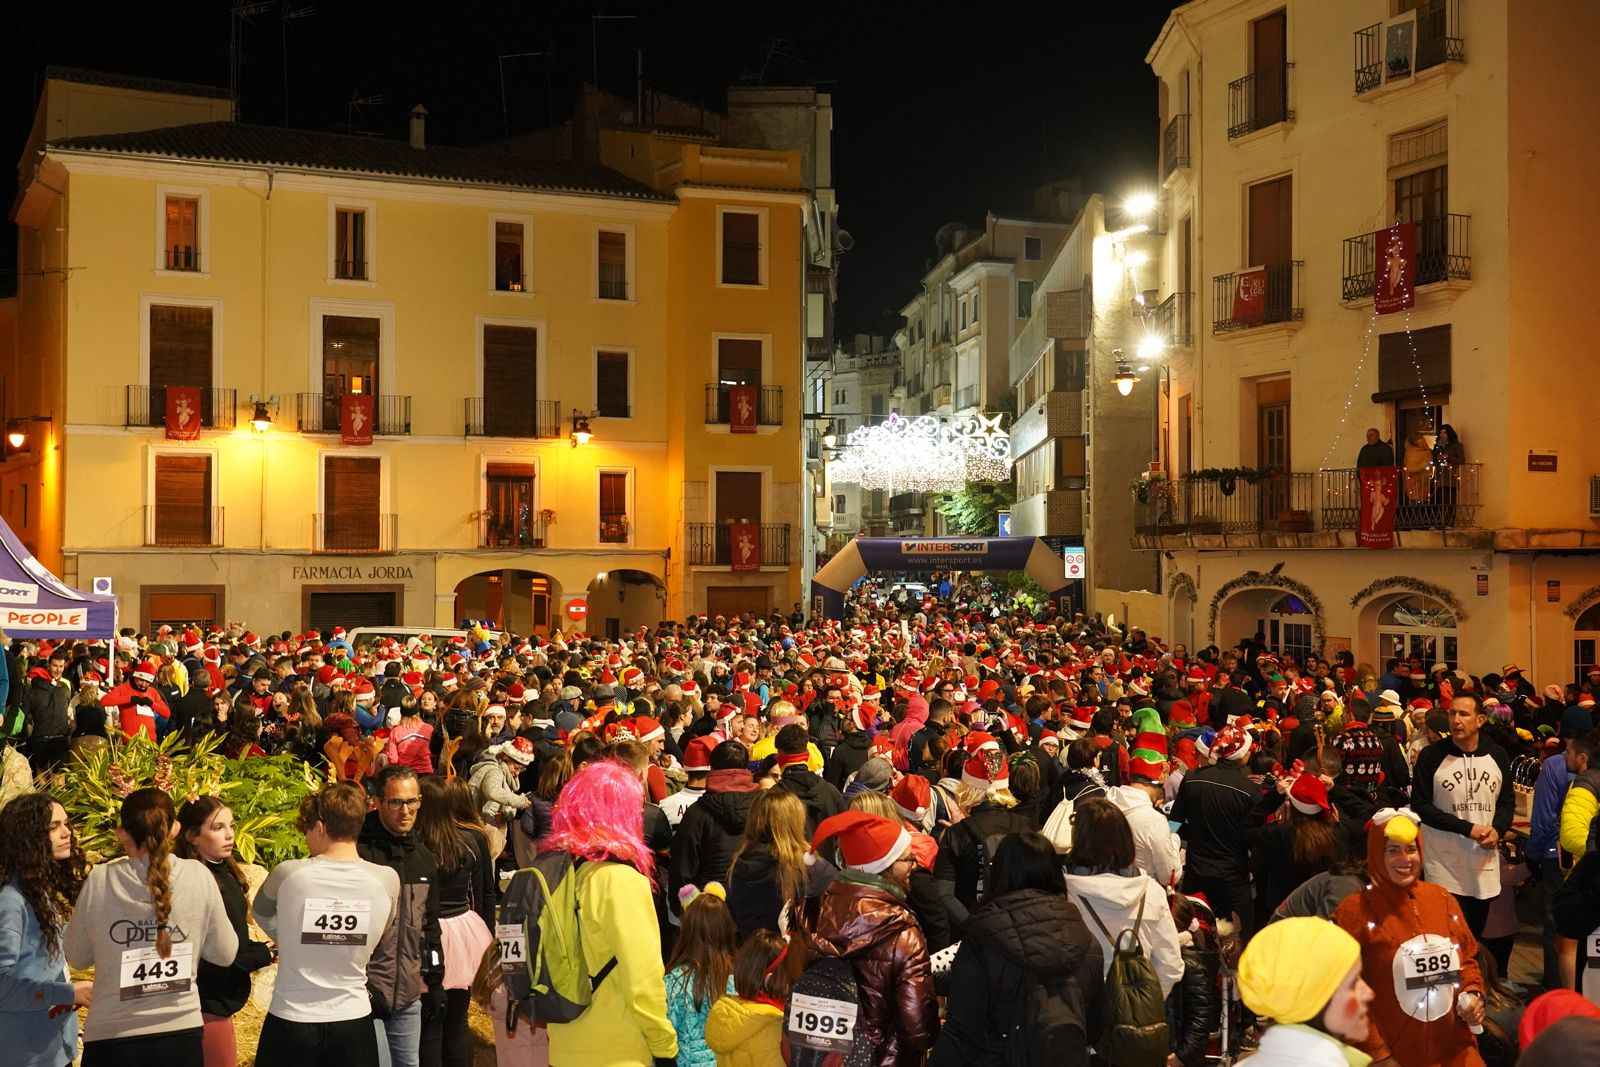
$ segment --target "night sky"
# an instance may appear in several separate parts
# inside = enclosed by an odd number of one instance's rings
[[[429,110],[429,142],[467,146],[565,119],[578,83],[591,77],[596,31],[601,86],[632,97],[636,48],[643,47],[648,86],[720,109],[728,84],[814,84],[833,93],[835,178],[843,225],[857,240],[840,264],[840,331],[890,331],[934,252],[932,234],[947,220],[981,222],[985,209],[1027,210],[1034,185],[1074,175],[1113,197],[1154,182],[1158,153],[1157,84],[1142,59],[1173,5],[1169,0],[949,5],[870,4],[597,6],[524,3],[291,0],[265,4],[242,28],[244,122],[293,125],[328,130],[350,122],[352,98],[382,97],[353,113],[357,128],[404,139],[410,106],[421,101]],[[226,86],[229,78],[230,1],[129,0],[121,4],[61,1],[11,5],[0,19],[0,141],[5,147],[5,204],[15,197],[15,161],[30,125],[45,65],[58,64]],[[0,267],[14,264],[15,229],[7,222]],[[538,53],[504,60],[506,109],[501,109],[501,54]],[[639,17],[591,23],[590,13],[618,15],[633,11]]]

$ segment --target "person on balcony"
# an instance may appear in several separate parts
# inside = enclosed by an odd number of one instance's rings
[[[1440,528],[1453,526],[1455,505],[1459,489],[1460,469],[1466,462],[1464,450],[1459,437],[1451,425],[1441,424],[1431,454],[1433,470],[1433,498],[1437,509],[1435,520]]]
[[[1359,451],[1357,461],[1357,468],[1376,468],[1396,466],[1394,449],[1390,444],[1382,439],[1381,432],[1376,428],[1368,428],[1366,432],[1366,442]]]

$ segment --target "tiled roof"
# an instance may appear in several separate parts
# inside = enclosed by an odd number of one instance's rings
[[[83,136],[50,143],[54,149],[263,166],[288,167],[353,175],[382,175],[423,180],[668,202],[673,199],[602,165],[581,162],[533,159],[504,153],[436,146],[413,150],[409,142],[225,122],[212,122],[134,132]]]
[[[232,98],[228,88],[213,86],[53,65],[46,67],[45,78],[84,84],[99,85],[145,91],[223,99]]]

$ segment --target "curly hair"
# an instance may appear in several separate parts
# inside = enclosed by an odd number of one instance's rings
[[[121,828],[138,848],[144,852],[148,862],[147,882],[156,916],[158,955],[164,959],[170,957],[172,944],[169,923],[172,904],[171,873],[169,858],[171,829],[177,816],[171,798],[164,790],[148,787],[134,791],[124,800],[120,817]]]
[[[48,838],[54,810],[60,806],[49,795],[34,793],[15,798],[0,811],[0,821],[7,829],[0,837],[0,883],[15,886],[34,913],[45,944],[51,955],[58,955],[60,930],[71,914],[74,903],[88,873],[88,864],[74,838],[68,858],[56,861]]]
[[[561,849],[590,861],[614,860],[629,864],[649,878],[654,876],[654,856],[643,840],[643,814],[644,788],[639,778],[630,768],[609,759],[596,759],[584,765],[562,789],[552,815],[551,833],[541,844],[541,849]]]

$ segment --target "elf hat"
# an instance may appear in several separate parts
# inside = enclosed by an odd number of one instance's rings
[[[821,821],[813,837],[811,851],[806,855],[807,864],[814,863],[816,851],[829,839],[837,839],[844,865],[866,874],[881,874],[910,849],[911,839],[908,831],[896,821],[862,811],[847,811]]]

